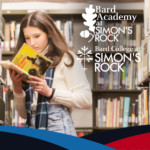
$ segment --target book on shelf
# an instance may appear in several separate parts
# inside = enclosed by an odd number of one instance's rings
[[[143,74],[142,78],[143,76],[142,80],[143,79],[147,76],[150,71],[150,37],[146,37],[143,42],[143,47],[142,51],[143,49],[142,54],[143,59],[141,59],[142,63],[142,74]]]
[[[114,51],[117,52],[121,51],[125,52],[127,51],[129,52],[131,48],[132,50],[133,51],[141,46],[142,41],[144,38],[144,24],[142,23],[137,23],[131,24],[133,23],[128,23],[127,21],[123,21],[120,23],[108,23],[104,21],[102,21],[102,28],[105,28],[106,31],[108,31],[103,33],[107,36],[106,37],[110,34],[107,29],[109,28],[113,33],[116,32],[116,28],[117,28],[123,31],[123,32],[120,31],[117,37],[118,40],[114,41],[112,36],[109,36],[109,40],[107,40],[104,42],[100,41],[94,42],[94,46],[98,46],[100,51],[104,51],[102,52],[109,51],[113,51],[117,49],[119,51]],[[129,26],[132,31],[132,34],[129,34],[128,31]]]
[[[14,20],[11,21],[6,23],[5,24],[5,41],[3,42],[1,42],[2,51],[14,51],[19,37],[20,29],[20,23],[18,23]],[[63,36],[65,38],[66,42],[71,49],[73,46],[73,22],[71,21],[67,21],[64,23],[63,23],[59,20],[55,21],[54,22],[57,28]]]
[[[10,24],[10,51],[14,51],[15,49],[15,40],[16,42],[15,37],[16,39],[15,34],[16,30],[15,32],[16,28],[16,21],[11,21]]]
[[[150,97],[149,88],[143,88],[141,94],[138,95],[138,99],[132,99],[134,98],[120,96],[119,98],[102,98],[98,99],[97,103],[96,112],[96,126],[99,127],[126,127],[135,126],[146,125],[150,124],[150,103],[149,101]],[[104,122],[105,122],[105,124],[101,124]],[[107,101],[105,104],[105,100]],[[105,115],[106,113],[106,117]]]
[[[113,128],[120,127],[128,127],[140,125],[145,125],[149,124],[149,115],[150,109],[149,105],[149,100],[148,95],[149,97],[149,91],[148,93],[147,89],[144,89],[142,93],[137,97],[139,98],[134,100],[134,101],[129,97],[125,97],[121,96],[118,98],[102,98],[98,99],[97,104],[96,111],[95,109],[96,117],[96,126],[99,127],[115,127]],[[142,98],[140,98],[141,96],[142,94]]]
[[[138,64],[132,60],[131,61],[127,60],[126,61],[122,67],[123,71],[115,72],[111,72],[113,71],[109,70],[105,72],[102,70],[99,72],[97,72],[98,90],[99,89],[113,89],[117,90],[121,89],[128,90],[136,90],[141,89],[138,86]],[[113,70],[118,70],[117,65],[113,65]],[[104,63],[103,68],[105,71],[105,67],[107,67],[106,63],[105,65]],[[100,64],[102,64],[101,61]],[[110,62],[109,63],[110,65]]]
[[[7,69],[11,68],[11,69],[16,71],[16,72],[20,73],[24,76],[23,81],[30,80],[29,76],[30,78],[31,74],[32,76],[36,76],[40,78],[44,75],[47,70],[51,65],[53,62],[49,59],[39,53],[26,44],[24,43],[23,45],[18,52],[12,61],[10,63],[10,60],[4,61],[0,61],[0,65]]]

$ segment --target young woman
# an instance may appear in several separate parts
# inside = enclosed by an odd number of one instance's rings
[[[71,116],[72,108],[76,108],[87,109],[91,108],[92,102],[92,96],[89,84],[82,68],[83,68],[80,62],[76,60],[77,56],[69,49],[63,37],[55,25],[54,22],[50,16],[40,11],[36,11],[25,16],[21,22],[19,38],[16,48],[16,52],[20,49],[24,42],[26,43],[38,52],[52,60],[53,62],[52,67],[47,70],[46,75],[41,78],[36,77],[32,76],[30,81],[27,81],[27,83],[25,86],[22,81],[23,77],[21,74],[16,74],[15,70],[9,70],[10,77],[12,80],[14,88],[14,93],[15,107],[21,117],[27,120],[26,126],[32,128],[44,129],[57,132],[76,136],[75,130]]]

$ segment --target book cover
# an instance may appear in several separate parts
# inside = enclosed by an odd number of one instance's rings
[[[23,45],[16,55],[12,61],[13,62],[7,61],[0,61],[0,66],[1,64],[4,68],[8,69],[10,68],[17,71],[19,73],[23,74],[24,76],[24,81],[29,80],[30,75],[39,77],[40,79],[43,76],[52,63],[52,61],[47,58],[39,53],[37,52],[29,46],[28,45],[24,43]]]

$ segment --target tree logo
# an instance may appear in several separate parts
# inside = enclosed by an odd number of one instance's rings
[[[83,13],[82,16],[85,20],[83,23],[85,26],[89,26],[89,30],[85,30],[80,32],[80,36],[84,38],[88,38],[91,34],[92,38],[87,42],[89,42],[94,38],[95,34],[95,28],[94,24],[96,23],[96,20],[94,20],[97,16],[97,14],[92,14],[96,11],[95,10],[93,7],[92,9],[93,5],[90,5],[89,8],[85,8],[85,12],[87,13]]]
[[[90,62],[90,60],[93,60],[93,58],[89,58],[92,53],[91,50],[88,50],[88,47],[86,47],[84,46],[84,47],[81,47],[82,50],[83,50],[83,52],[81,50],[78,50],[78,53],[77,54],[79,55],[79,57],[83,57],[83,58],[75,58],[81,62],[82,62],[82,60],[84,60],[84,68],[82,69],[85,71],[87,70],[87,68],[85,68],[85,60],[87,60],[88,62]],[[86,56],[88,56],[86,57]],[[88,51],[87,50],[88,50]],[[87,51],[87,52],[86,51]],[[87,58],[88,57],[88,58]]]

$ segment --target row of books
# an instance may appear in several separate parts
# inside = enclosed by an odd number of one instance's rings
[[[2,49],[2,51],[14,51],[15,49],[15,47],[17,43],[17,41],[19,37],[20,27],[20,23],[16,23],[16,21],[12,21],[9,23],[5,23],[5,41],[1,43]],[[54,22],[57,27],[62,34],[64,36],[69,47],[73,47],[73,26],[72,21],[68,21],[65,23],[63,23],[59,20]]]
[[[146,125],[150,124],[150,108],[149,97],[150,99],[149,89],[144,88],[142,91],[142,92],[134,102],[131,102],[131,98],[129,97],[120,97],[120,99],[114,98],[110,99],[112,98],[104,99],[105,98],[98,99],[96,111],[96,126],[99,127],[125,127],[141,125]]]
[[[25,123],[26,120],[22,118],[21,117],[16,110],[14,106],[13,94],[11,90],[10,91],[9,87],[7,87],[4,85],[0,85],[0,95],[1,105],[3,101],[3,105],[4,104],[2,109],[0,111],[0,115],[1,119],[0,117],[1,123],[2,121],[4,125],[13,126],[24,127]]]
[[[138,80],[139,84],[142,80],[146,80],[145,79],[148,75],[150,71],[150,37],[145,37],[145,38],[142,43],[141,46],[140,57],[141,55],[141,60],[142,61],[138,62]]]
[[[108,66],[105,64],[103,65],[103,70],[102,69],[101,72],[98,72],[98,85],[99,89],[120,89],[131,90],[135,90],[139,89],[137,85],[138,85],[137,79],[138,77],[138,64],[132,60],[131,61],[127,60],[126,61],[122,67],[122,68],[124,72],[121,71],[121,70],[118,72],[112,72],[109,68],[109,70],[105,72],[103,71],[104,70],[107,70]],[[113,65],[113,70],[118,70],[118,66],[117,65]],[[110,61],[109,63],[111,63]]]
[[[67,22],[63,24],[60,20],[58,20],[54,22],[58,29],[65,38],[66,42],[67,42],[68,46],[72,48],[73,46],[73,25],[72,21],[67,21]]]
[[[2,47],[2,51],[14,51],[15,49],[16,44],[19,37],[20,28],[20,24],[18,23],[15,22],[17,21],[10,21],[10,23],[5,23],[5,41],[1,43]]]
[[[138,97],[139,102],[138,113],[138,124],[141,125],[145,125],[150,124],[150,101],[149,103],[150,95],[149,88],[143,88],[142,92]]]
[[[104,99],[105,98],[98,99],[96,111],[96,126],[99,127],[128,127],[129,114],[130,104],[130,97],[120,97],[120,100],[116,98],[112,98]]]
[[[119,48],[119,50],[123,50],[123,48],[132,48],[134,50],[139,47],[140,47],[141,43],[144,38],[144,24],[130,24],[126,22],[128,21],[123,21],[120,23],[107,23],[104,21],[102,21],[102,31],[104,31],[103,34],[105,34],[105,36],[102,36],[102,40],[99,40],[98,42],[98,46],[104,50],[105,50],[104,47],[110,47],[109,50],[107,49],[108,52],[114,45],[116,47],[114,48]],[[114,37],[112,37],[116,35],[117,39],[118,40],[114,40]],[[109,40],[106,40],[106,38],[107,36]],[[110,33],[108,32],[109,30],[110,32]],[[105,28],[105,31],[104,30]]]
[[[150,69],[150,37],[145,37],[145,39],[144,39],[142,44],[141,47],[140,56],[141,54],[141,60],[142,61],[138,62],[138,74],[139,74],[138,78],[138,82],[142,82],[140,81],[147,79],[145,78],[149,75]]]

